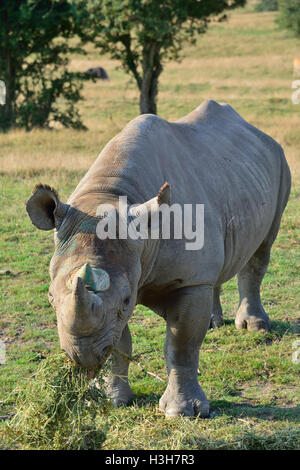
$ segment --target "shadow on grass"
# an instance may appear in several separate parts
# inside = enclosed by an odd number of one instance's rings
[[[222,439],[207,437],[198,433],[192,433],[186,436],[181,443],[182,448],[186,448],[198,450],[298,450],[299,444],[300,430],[295,428],[291,429],[274,430],[272,433],[267,433],[253,429],[242,430],[237,434],[226,439]]]
[[[151,405],[158,406],[159,402],[160,397],[161,399],[161,394],[151,393],[147,394],[135,394],[131,403],[140,408],[143,407]]]
[[[254,417],[270,421],[287,421],[296,423],[300,423],[300,406],[297,406],[289,408],[284,408],[260,405],[255,405],[234,403],[223,400],[211,401],[210,406],[212,417],[223,415],[234,417],[236,418],[241,417]]]
[[[224,400],[210,401],[210,406],[211,414],[210,419],[219,416],[224,415],[236,418],[254,417],[268,421],[286,421],[296,423],[300,423],[300,406],[298,406],[287,408],[259,405],[253,405],[246,403],[244,404],[231,402]],[[158,406],[161,395],[162,394],[151,393],[147,394],[135,394],[131,404],[140,408],[150,406]]]
[[[271,321],[271,328],[270,333],[274,332],[277,335],[281,337],[286,334],[291,334],[300,333],[300,323],[299,318],[298,320],[287,322],[282,321],[278,320]]]
[[[295,319],[297,320],[286,322],[288,321],[272,320],[271,318],[271,327],[269,331],[263,335],[267,336],[271,336],[274,335],[278,338],[282,338],[283,336],[287,334],[291,334],[300,333],[300,319]],[[227,326],[234,326],[234,319],[224,319],[224,325]],[[251,334],[251,332],[248,333]]]

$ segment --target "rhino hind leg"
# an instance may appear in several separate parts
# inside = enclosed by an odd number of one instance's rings
[[[270,320],[261,303],[260,290],[261,283],[267,269],[270,257],[270,246],[264,242],[251,258],[246,265],[238,274],[238,283],[240,300],[238,309],[236,315],[235,324],[237,329],[243,329],[243,328],[254,331],[268,331],[270,327]]]
[[[213,310],[211,318],[210,327],[211,328],[217,328],[223,325],[223,316],[222,307],[220,302],[220,298],[221,286],[215,286],[213,292]]]
[[[129,362],[117,353],[113,353],[113,360],[111,373],[107,380],[107,394],[114,406],[123,406],[128,404],[133,399],[133,394],[128,381],[128,374]],[[127,324],[124,329],[120,340],[116,348],[130,357],[132,353],[132,346],[131,333]]]
[[[159,403],[160,410],[164,412],[167,418],[182,416],[188,416],[192,417],[197,416],[204,418],[209,416],[209,404],[203,391],[198,382],[198,373],[199,351],[202,342],[208,328],[211,317],[213,300],[212,288],[209,286],[198,286],[190,288],[184,288],[172,296],[172,300],[167,308],[166,317],[167,324],[166,339],[164,347],[164,351],[168,376],[168,385]]]

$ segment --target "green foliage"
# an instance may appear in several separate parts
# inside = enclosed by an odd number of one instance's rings
[[[278,0],[259,0],[259,1],[255,6],[255,11],[260,11],[258,12],[267,11],[277,11],[278,9]]]
[[[102,429],[95,425],[95,417],[100,414],[105,414],[109,403],[99,385],[103,386],[102,372],[96,379],[88,380],[87,372],[78,367],[71,364],[63,353],[50,355],[47,359],[43,359],[38,368],[35,375],[25,386],[21,386],[13,392],[16,397],[16,414],[7,426],[6,433],[10,437],[10,442],[14,442],[26,449],[50,449],[54,450],[63,449],[67,450],[100,449],[105,437],[105,424]]]
[[[290,29],[298,36],[300,36],[300,0],[279,0],[279,9],[280,13],[279,17],[278,22],[283,28]]]
[[[205,32],[212,18],[219,20],[225,19],[224,11],[245,5],[246,0],[208,0],[204,2],[193,0],[164,0],[89,0],[87,8],[80,8],[82,19],[80,23],[82,26],[78,32],[81,37],[92,39],[94,44],[104,53],[109,53],[112,58],[120,61],[124,70],[133,75],[141,94],[140,107],[141,113],[150,112],[156,113],[156,97],[158,89],[158,78],[162,71],[164,62],[171,59],[177,60],[185,41],[195,42],[197,35]]]
[[[82,123],[74,105],[80,98],[80,87],[66,68],[68,63],[67,54],[80,50],[78,46],[70,46],[70,38],[74,35],[76,22],[76,11],[74,3],[67,0],[2,0],[0,6],[0,79],[6,83],[6,105],[0,107],[0,129],[5,130],[14,126],[21,126],[29,130],[35,127],[48,127],[53,120],[67,127],[83,128]]]

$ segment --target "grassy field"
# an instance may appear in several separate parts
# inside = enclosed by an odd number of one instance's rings
[[[272,330],[266,334],[237,331],[234,326],[234,314],[238,301],[236,279],[225,284],[222,295],[225,323],[223,327],[208,332],[200,356],[200,382],[211,404],[211,418],[206,420],[166,419],[158,409],[158,401],[166,386],[166,374],[163,361],[164,321],[142,306],[138,306],[131,321],[135,358],[130,373],[135,399],[132,406],[111,411],[107,417],[107,435],[103,449],[287,449],[300,447],[299,366],[292,362],[293,344],[300,333],[300,259],[299,202],[300,184],[300,105],[292,105],[293,57],[300,57],[300,42],[289,33],[276,29],[274,13],[253,13],[251,4],[244,10],[235,11],[226,23],[212,25],[208,33],[200,38],[196,47],[186,47],[182,62],[167,64],[161,79],[158,107],[160,116],[173,121],[194,109],[203,100],[210,98],[229,103],[250,122],[271,135],[284,147],[293,177],[292,192],[272,254],[272,258],[262,289],[263,303],[272,321]],[[16,385],[31,378],[37,366],[47,353],[59,350],[55,316],[47,298],[49,278],[48,268],[53,246],[52,235],[35,229],[27,217],[24,204],[36,182],[45,182],[57,188],[63,200],[70,194],[105,144],[132,118],[138,114],[138,94],[133,82],[118,67],[118,63],[99,56],[91,47],[88,56],[73,57],[71,64],[73,70],[82,71],[89,67],[103,65],[112,80],[108,82],[86,83],[81,108],[82,118],[89,129],[86,133],[66,130],[22,132],[14,131],[0,137],[0,197],[1,211],[0,234],[0,270],[9,270],[10,274],[0,275],[0,340],[6,344],[8,362],[0,367],[0,415],[5,416],[14,412],[13,395],[8,403],[7,398]],[[0,449],[9,447],[4,432],[4,421],[0,422]]]

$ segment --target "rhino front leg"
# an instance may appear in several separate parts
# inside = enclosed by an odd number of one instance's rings
[[[270,246],[263,244],[252,257],[238,275],[238,282],[240,301],[236,316],[235,323],[237,329],[245,328],[249,330],[257,330],[268,331],[270,327],[269,318],[264,309],[261,303],[260,292],[260,287],[270,259]]]
[[[111,400],[114,406],[120,406],[128,404],[133,399],[133,394],[128,381],[128,374],[129,362],[116,352],[112,354],[113,356],[113,360],[111,374],[107,379],[107,393]],[[132,350],[132,346],[131,333],[127,324],[124,329],[120,340],[116,348],[131,358]]]
[[[164,350],[168,375],[168,384],[166,390],[160,400],[159,408],[165,412],[166,417],[187,416],[199,416],[204,418],[209,415],[209,405],[205,395],[198,382],[198,374],[199,350],[209,325],[212,313],[213,297],[212,287],[206,286],[199,286],[190,288],[184,288],[172,297],[173,299],[167,309],[167,330]]]

